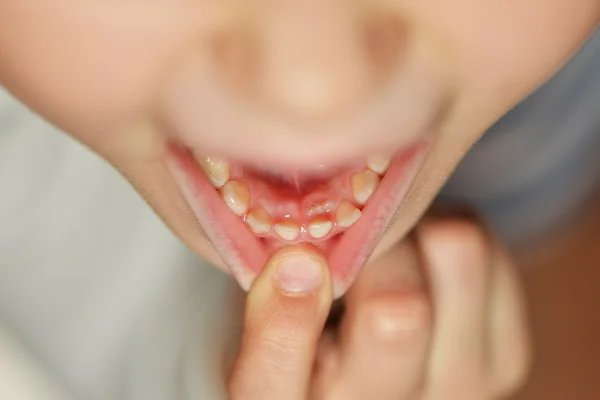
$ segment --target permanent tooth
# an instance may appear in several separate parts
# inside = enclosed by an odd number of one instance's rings
[[[315,205],[308,210],[308,215],[310,216],[315,215],[324,214],[331,211],[335,209],[335,202],[330,200],[325,202]]]
[[[276,224],[274,227],[275,232],[282,238],[289,241],[295,240],[298,236],[300,232],[299,226],[293,222],[289,221],[284,221]]]
[[[362,215],[361,211],[349,202],[343,200],[336,211],[336,222],[338,226],[343,228],[347,228],[353,225]]]
[[[311,236],[316,239],[320,239],[326,236],[331,230],[333,226],[332,222],[324,217],[317,217],[311,221],[308,225],[308,231]]]
[[[230,168],[229,164],[225,161],[221,159],[213,157],[205,157],[199,160],[199,162],[205,172],[205,174],[207,177],[216,188],[220,188],[223,187],[230,177]]]
[[[252,231],[258,234],[262,234],[267,233],[271,230],[272,221],[270,216],[267,211],[262,208],[257,208],[250,211],[246,216],[246,222]]]
[[[387,170],[391,161],[389,157],[379,156],[372,156],[367,159],[367,166],[373,171],[379,174],[379,175],[383,175]]]
[[[379,182],[379,177],[377,173],[369,169],[368,169],[355,173],[351,178],[351,186],[354,198],[359,205],[364,205],[371,196],[375,190]]]
[[[238,216],[243,216],[248,210],[250,199],[250,194],[248,186],[245,183],[237,181],[229,181],[221,188],[221,194],[222,198],[231,210]]]

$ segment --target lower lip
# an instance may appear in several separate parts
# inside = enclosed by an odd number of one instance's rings
[[[252,283],[267,262],[273,250],[268,248],[245,225],[242,220],[228,209],[214,188],[208,181],[196,162],[187,150],[176,145],[170,145],[168,160],[168,166],[183,195],[195,216],[234,277],[244,290],[249,290]],[[427,147],[426,143],[421,142],[402,151],[395,157],[376,191],[364,208],[362,218],[342,234],[331,239],[336,242],[328,246],[325,256],[328,260],[330,271],[334,284],[334,294],[336,298],[342,296],[351,284],[374,250],[383,233],[389,224],[396,209],[400,206],[412,184],[423,162]]]

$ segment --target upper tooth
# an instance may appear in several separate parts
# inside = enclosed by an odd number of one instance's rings
[[[319,239],[325,237],[331,230],[333,225],[331,221],[323,217],[317,217],[311,221],[308,225],[308,231],[310,235],[314,238]]]
[[[261,234],[270,232],[272,222],[270,216],[266,210],[262,208],[257,208],[250,211],[246,216],[246,222],[250,229],[256,233]]]
[[[336,211],[336,221],[337,225],[343,228],[347,228],[353,225],[362,215],[361,211],[349,202],[343,200]]]
[[[250,194],[248,186],[245,183],[237,181],[229,181],[221,188],[221,194],[223,199],[230,209],[238,216],[243,216],[248,210],[250,199]]]
[[[289,241],[295,240],[298,236],[300,232],[300,229],[298,225],[291,221],[283,221],[276,224],[274,227],[275,232],[282,238]]]
[[[370,169],[379,174],[383,175],[387,170],[391,161],[389,157],[381,156],[372,156],[367,159],[367,165]]]
[[[354,198],[359,205],[364,205],[371,196],[375,190],[379,182],[379,177],[377,173],[369,169],[368,169],[355,173],[351,178],[351,186]]]
[[[224,160],[218,158],[212,157],[205,157],[201,159],[200,158],[199,162],[205,172],[205,174],[207,177],[216,188],[220,188],[229,180],[230,176],[230,167],[228,163]]]

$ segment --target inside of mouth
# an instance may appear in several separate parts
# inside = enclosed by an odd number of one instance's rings
[[[249,290],[255,277],[260,273],[275,250],[290,244],[314,247],[321,251],[328,262],[336,297],[341,296],[370,256],[394,214],[405,197],[427,146],[425,142],[409,146],[394,154],[392,158],[370,157],[343,168],[316,168],[310,172],[274,171],[240,165],[234,162],[203,155],[199,156],[190,149],[170,142],[168,165],[196,219],[203,227],[207,237],[221,256],[228,269],[245,290]],[[321,223],[318,230],[314,228],[315,220]],[[277,225],[288,222],[287,230]]]
[[[260,241],[269,253],[287,244],[310,243],[327,253],[339,240],[341,235],[362,218],[364,208],[376,190],[390,163],[390,158],[383,156],[375,156],[354,163],[343,168],[329,169],[323,168],[312,173],[292,171],[283,172],[260,169],[205,155],[194,155],[196,160],[207,179],[218,193],[222,201],[229,209]]]

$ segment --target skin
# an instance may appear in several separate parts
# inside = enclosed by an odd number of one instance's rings
[[[305,167],[321,159],[328,163],[342,163],[345,159],[365,155],[365,147],[375,151],[404,145],[412,138],[427,135],[435,141],[415,186],[414,194],[375,253],[380,255],[412,227],[466,151],[494,121],[555,72],[586,38],[599,20],[600,4],[594,0],[558,0],[549,5],[543,0],[529,0],[515,4],[473,0],[458,0],[451,2],[329,1],[319,8],[309,2],[289,1],[279,8],[270,2],[214,1],[139,2],[132,0],[121,2],[119,7],[100,1],[77,4],[67,0],[53,0],[40,3],[4,0],[0,6],[0,81],[21,100],[102,155],[129,179],[175,232],[199,254],[220,265],[219,257],[205,238],[165,166],[165,121],[177,117],[178,137],[196,149],[242,159],[249,156],[242,144],[249,134],[264,147],[260,154],[274,166],[285,160],[294,160],[292,167]],[[410,109],[404,115],[420,114],[427,107],[446,107],[434,115],[426,115],[429,131],[403,131],[413,123],[407,115],[390,127],[399,133],[366,130],[356,133],[351,140],[321,140],[315,158],[297,156],[299,149],[314,148],[314,137],[297,126],[310,121],[320,129],[323,118],[334,119],[342,125],[356,107],[359,115],[367,105],[367,96],[381,97],[386,83],[404,73],[403,67],[414,61],[420,53],[431,76],[407,76],[407,80],[436,77],[435,96],[450,99],[445,104],[421,102],[418,109]],[[196,102],[211,94],[208,82],[231,91],[235,98],[248,100],[243,106],[251,111],[258,104],[267,110],[264,125],[276,119],[295,133],[285,136],[286,147],[274,132],[261,134],[254,125],[235,131],[222,131],[223,119],[215,119],[212,129],[198,130],[199,121],[176,115],[181,110],[201,111]],[[379,32],[376,36],[384,55],[378,57],[361,50],[366,22],[350,23],[352,15],[362,16],[377,13],[377,24],[385,17],[401,27],[402,34]],[[312,20],[308,7],[317,7],[324,23],[313,25],[314,36],[324,42],[322,52],[311,52],[294,26],[303,26]],[[325,88],[308,93],[289,83],[302,76],[312,86]],[[397,106],[376,120],[366,121],[387,127]],[[329,48],[343,48],[336,57],[323,57]],[[235,56],[218,57],[215,48],[220,46]],[[259,83],[247,88],[247,76],[260,76]],[[206,65],[212,62],[219,67],[207,77]],[[225,35],[235,45],[224,45],[217,38]],[[403,56],[393,57],[398,48],[409,48]],[[281,46],[273,37],[289,38]],[[337,139],[340,132],[324,132]],[[218,140],[225,133],[234,140]],[[314,112],[305,104],[318,104]],[[253,41],[243,40],[246,36],[259,37]],[[255,66],[258,57],[267,61]],[[181,90],[191,85],[199,90]],[[346,65],[362,65],[353,70]],[[207,108],[213,107],[208,96]],[[259,55],[257,42],[263,46]]]
[[[436,216],[425,218],[410,239],[396,245],[376,263],[369,264],[361,273],[346,297],[346,314],[338,328],[329,327],[321,334],[332,296],[330,281],[325,278],[322,285],[301,295],[280,290],[276,277],[277,254],[257,280],[247,299],[245,317],[245,333],[238,358],[229,381],[229,399],[325,399],[330,400],[375,398],[385,400],[500,399],[512,393],[526,378],[530,359],[529,345],[519,287],[512,262],[499,244],[472,219]],[[322,265],[326,277],[328,269]]]
[[[418,2],[353,0],[259,2],[210,0],[144,1],[125,0],[118,5],[99,0],[78,3],[66,0],[31,1],[3,0],[0,4],[0,83],[25,103],[108,160],[131,182],[177,235],[200,255],[221,267],[220,258],[202,232],[166,166],[166,138],[174,138],[197,151],[238,160],[262,162],[272,168],[306,169],[318,163],[338,164],[384,150],[403,147],[415,139],[426,137],[433,143],[409,197],[375,251],[371,265],[380,265],[417,223],[437,192],[473,143],[504,113],[550,77],[586,39],[600,19],[600,4],[597,0],[528,0],[517,2],[466,0]],[[368,113],[373,102],[381,105],[376,119]],[[345,129],[358,126],[385,126],[385,130]],[[222,92],[229,94],[221,104],[217,99]],[[229,115],[240,115],[238,127]]]

